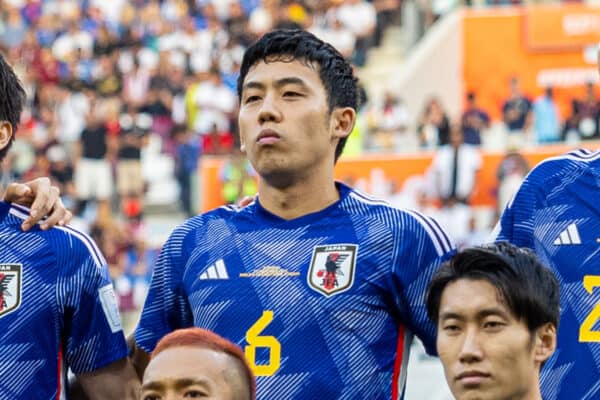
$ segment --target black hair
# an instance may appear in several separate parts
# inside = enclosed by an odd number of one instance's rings
[[[12,127],[12,136],[8,145],[0,150],[0,161],[2,161],[6,155],[14,140],[15,135],[20,119],[26,97],[26,93],[22,86],[20,81],[12,68],[6,61],[4,57],[0,53],[0,120],[6,121],[10,123]]]
[[[266,34],[248,48],[244,55],[240,69],[240,73],[237,84],[238,97],[241,102],[242,90],[245,78],[251,67],[260,61],[266,62],[277,61],[291,62],[297,60],[310,64],[317,64],[319,68],[318,72],[328,97],[329,112],[338,107],[348,107],[358,110],[359,104],[358,79],[354,76],[352,67],[334,47],[306,31],[298,29],[291,30],[275,30]],[[335,153],[335,161],[341,154],[348,137],[339,140]]]
[[[465,249],[443,264],[435,274],[430,282],[427,290],[426,301],[428,316],[437,326],[441,297],[443,292],[447,285],[460,279],[481,280],[487,281],[496,288],[500,296],[517,320],[524,321],[531,333],[548,322],[558,328],[560,308],[559,283],[552,271],[543,265],[531,250],[517,247],[506,242],[493,244]]]

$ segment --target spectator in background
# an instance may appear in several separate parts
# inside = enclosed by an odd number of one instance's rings
[[[234,145],[234,138],[232,134],[228,132],[219,131],[217,125],[213,124],[211,131],[207,134],[201,137],[202,148],[201,152],[205,155],[220,155],[229,154],[232,152]]]
[[[119,116],[119,147],[117,157],[117,188],[120,196],[125,197],[129,197],[140,198],[144,189],[144,182],[142,174],[141,155],[141,150],[146,142],[151,129],[152,119],[150,115],[145,113],[133,113],[129,110]]]
[[[536,141],[539,144],[551,143],[559,141],[561,135],[560,118],[557,106],[553,98],[553,87],[549,87],[545,89],[544,94],[536,99],[533,104],[533,123]]]
[[[459,123],[452,123],[450,131],[450,143],[439,148],[435,155],[429,172],[431,181],[430,187],[434,188],[436,197],[440,199],[444,205],[450,206],[456,203],[460,203],[467,204],[475,186],[475,178],[477,173],[481,167],[482,161],[478,150],[473,146],[464,143],[462,128]]]
[[[498,215],[500,215],[519,188],[523,180],[529,171],[530,167],[528,162],[522,154],[517,151],[509,151],[503,158],[498,166],[496,174],[498,182],[497,205],[497,209]]]
[[[188,217],[195,215],[196,211],[192,204],[192,179],[197,169],[198,159],[200,156],[200,145],[197,136],[193,136],[188,128],[184,125],[174,125],[171,135],[176,144],[175,171],[175,176],[180,188],[180,202],[183,210]]]
[[[462,122],[464,141],[466,144],[477,145],[481,145],[481,135],[484,130],[489,128],[490,124],[490,119],[488,114],[483,109],[478,106],[476,94],[470,91],[467,95],[467,105],[462,117]]]
[[[231,123],[237,104],[237,99],[234,92],[229,88],[223,84],[218,69],[212,69],[207,79],[200,83],[195,93],[194,103],[198,110],[194,126],[195,132],[204,135],[209,133],[215,124],[220,132],[231,132]]]
[[[382,103],[375,107],[373,111],[369,114],[370,129],[375,142],[373,147],[391,151],[399,147],[400,137],[406,133],[409,123],[409,117],[407,108],[402,99],[390,92],[386,92]]]
[[[376,10],[372,3],[361,0],[342,0],[341,4],[336,11],[336,16],[344,27],[348,28],[353,33],[356,38],[355,52],[352,59],[353,63],[360,67],[366,63],[367,50],[373,45],[373,36],[376,26]]]
[[[580,99],[574,99],[572,103],[572,115],[566,120],[564,132],[566,140],[578,140],[597,139],[600,135],[599,124],[598,124],[600,113],[600,105],[594,90],[594,86],[591,82],[586,84],[584,97]]]
[[[104,120],[106,108],[101,100],[93,99],[90,103],[90,111],[87,116],[86,126],[81,133],[81,138],[75,159],[75,185],[77,193],[78,202],[76,213],[81,216],[90,201],[97,201],[99,207],[103,208],[105,213],[109,208],[109,200],[112,193],[113,181],[110,160],[114,158],[114,153],[116,146],[114,139],[110,136]]]
[[[531,101],[521,91],[519,79],[514,76],[510,81],[510,93],[508,98],[505,102],[502,109],[503,120],[508,131],[508,143],[509,147],[521,147],[525,141],[525,135],[531,124]]]
[[[417,130],[421,147],[428,149],[433,149],[439,146],[447,145],[449,143],[450,129],[449,120],[447,115],[440,102],[437,98],[433,97],[427,102],[419,122]]]

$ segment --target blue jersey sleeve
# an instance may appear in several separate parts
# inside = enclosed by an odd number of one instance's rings
[[[116,301],[106,263],[94,242],[87,236],[80,232],[72,231],[70,235],[71,248],[58,254],[58,259],[65,267],[61,268],[57,284],[57,295],[63,318],[62,345],[66,362],[75,374],[91,372],[127,356],[127,348]]]
[[[442,263],[452,257],[455,253],[455,248],[452,241],[436,221],[419,213],[410,211],[407,215],[406,222],[403,229],[400,233],[399,245],[394,254],[394,296],[402,319],[413,333],[422,341],[426,350],[430,354],[435,355],[436,328],[428,317],[425,304],[425,297],[426,289],[434,273]]]
[[[161,251],[154,268],[149,291],[143,309],[139,323],[134,334],[137,345],[147,352],[151,352],[162,337],[176,329],[193,326],[193,316],[188,303],[184,287],[183,277],[186,261],[183,255],[187,230],[180,226],[173,232]]]

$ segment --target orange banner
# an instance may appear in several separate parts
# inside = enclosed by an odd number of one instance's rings
[[[431,164],[433,153],[422,153],[409,156],[375,155],[349,159],[341,159],[336,166],[335,175],[336,179],[356,184],[371,192],[378,192],[374,185],[383,185],[398,189],[410,178],[424,175]],[[496,172],[504,154],[500,153],[482,152],[483,165],[478,177],[472,200],[474,206],[496,207],[496,192],[498,184]],[[207,211],[223,204],[221,193],[221,183],[219,179],[219,171],[226,159],[221,157],[202,157],[200,165],[200,194],[202,211]],[[557,145],[534,149],[526,150],[522,152],[532,167],[544,159],[569,151],[572,147]],[[600,143],[595,143],[587,148],[598,149]]]
[[[554,96],[562,121],[571,114],[571,100],[583,98],[585,91],[585,83],[598,81],[598,72],[595,46],[588,48],[558,48],[542,51],[531,49],[524,37],[525,20],[533,15],[534,22],[556,9],[591,9],[584,6],[556,6],[538,5],[526,9],[519,8],[471,10],[465,12],[463,18],[463,49],[464,53],[463,74],[465,92],[473,91],[477,94],[479,105],[489,113],[493,120],[502,120],[502,107],[509,95],[509,83],[512,77],[519,77],[522,90],[532,101],[543,93],[544,88],[551,85],[554,89]],[[551,38],[562,30],[562,22],[552,17],[549,21],[536,23],[536,36],[548,31]]]
[[[587,45],[599,43],[600,39],[600,8],[579,4],[555,4],[542,6],[533,6],[525,8],[525,31],[527,44],[532,50],[580,49]]]

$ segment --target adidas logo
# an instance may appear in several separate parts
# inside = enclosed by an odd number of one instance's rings
[[[556,245],[577,245],[581,244],[581,239],[576,225],[572,222],[565,230],[564,229],[556,239],[553,244]]]
[[[200,280],[229,279],[229,277],[223,259],[220,259],[208,267],[199,277]]]

